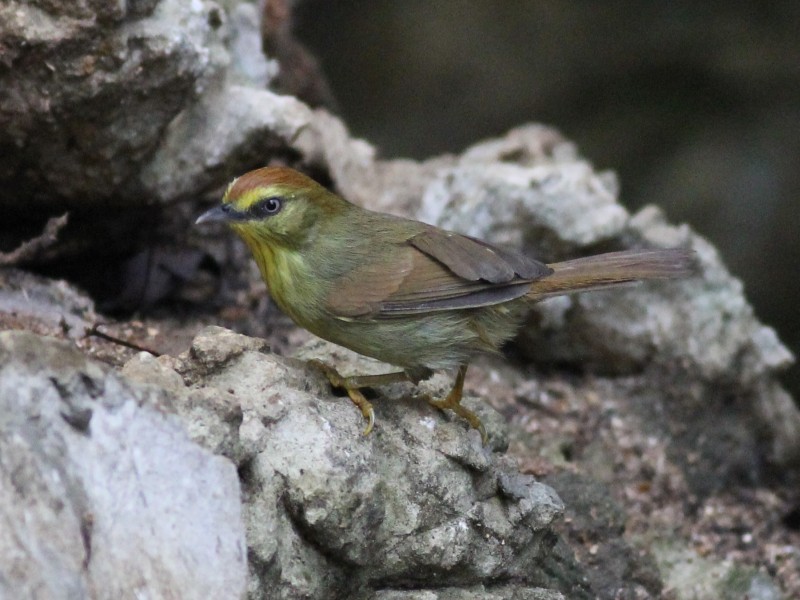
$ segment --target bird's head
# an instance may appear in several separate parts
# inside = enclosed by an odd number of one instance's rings
[[[196,222],[226,221],[248,244],[265,244],[271,247],[280,246],[290,248],[301,247],[317,227],[320,221],[345,209],[349,204],[310,178],[290,168],[278,167],[265,167],[247,173],[234,180],[227,188],[221,204],[201,215]]]

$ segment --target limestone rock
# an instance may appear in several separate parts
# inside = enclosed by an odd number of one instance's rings
[[[149,160],[167,124],[220,74],[229,57],[223,45],[227,33],[222,8],[210,1],[151,0],[144,2],[114,3],[5,2],[0,9],[0,31],[5,65],[0,70],[0,176],[5,183],[0,202],[15,205],[20,188],[28,189],[27,210],[40,206],[117,206],[144,201],[134,180],[145,160]]]
[[[409,386],[393,385],[376,404],[377,424],[371,435],[362,436],[363,418],[347,398],[333,398],[323,377],[300,361],[274,356],[250,338],[212,327],[200,332],[189,351],[176,359],[136,356],[123,371],[143,383],[175,386],[177,372],[188,385],[174,401],[197,441],[236,460],[243,482],[251,570],[250,597],[381,597],[394,588],[454,587],[463,591],[502,580],[516,580],[515,597],[558,597],[543,590],[536,596],[531,588],[571,589],[580,582],[554,580],[549,573],[550,550],[557,540],[552,530],[564,507],[552,489],[516,471],[513,465],[482,445],[476,432],[465,435],[465,422],[443,415],[412,394]],[[363,369],[382,367],[320,341],[304,349],[304,357],[337,358],[337,367]],[[479,409],[498,445],[503,443],[501,419],[485,406]],[[434,390],[447,381],[432,382]]]
[[[246,583],[246,559],[238,480],[232,464],[191,442],[174,415],[165,413],[166,394],[136,388],[100,364],[91,362],[69,344],[25,332],[1,332],[0,337],[0,581],[0,596],[7,598],[133,598],[141,592],[151,597],[214,598],[240,598]]]

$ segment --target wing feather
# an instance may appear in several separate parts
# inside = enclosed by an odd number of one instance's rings
[[[353,318],[373,316],[379,312],[381,303],[394,294],[413,271],[413,253],[406,251],[392,253],[391,261],[379,261],[365,262],[348,273],[338,278],[326,298],[326,309],[334,315],[344,318]]]
[[[389,259],[367,261],[338,279],[328,295],[327,308],[331,313],[342,318],[385,318],[494,305],[524,296],[529,289],[531,282],[553,272],[548,266],[521,254],[495,247],[479,240],[430,227],[399,244],[388,253]]]
[[[490,283],[506,283],[518,278],[535,280],[553,272],[544,264],[523,254],[496,247],[477,239],[452,232],[431,227],[408,239],[413,246],[444,264],[455,274],[470,281],[483,280]]]

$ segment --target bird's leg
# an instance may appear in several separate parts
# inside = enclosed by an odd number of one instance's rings
[[[459,416],[467,420],[471,427],[479,431],[484,447],[488,442],[488,436],[485,429],[478,416],[474,413],[460,404],[462,398],[464,381],[467,369],[467,365],[460,365],[453,388],[443,400],[434,400],[428,397],[428,402],[433,406],[442,410],[449,409]]]
[[[361,388],[400,382],[411,380],[405,372],[396,372],[374,375],[352,376],[347,377],[343,376],[333,367],[317,359],[308,360],[308,365],[320,371],[334,388],[344,389],[353,403],[359,408],[363,416],[367,421],[367,425],[362,434],[367,435],[372,431],[374,424],[374,412],[371,404],[360,391]]]

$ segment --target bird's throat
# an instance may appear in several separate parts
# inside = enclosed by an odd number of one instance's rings
[[[316,312],[314,306],[313,279],[300,252],[265,243],[243,232],[241,236],[249,247],[271,296],[280,309],[300,325],[311,330],[313,317]]]

